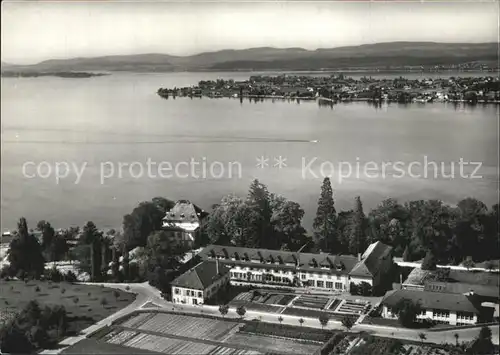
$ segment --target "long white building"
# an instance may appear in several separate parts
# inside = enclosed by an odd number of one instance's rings
[[[357,256],[347,255],[336,255],[324,253],[300,253],[275,250],[244,248],[238,247],[215,245],[207,246],[199,255],[205,260],[217,260],[230,268],[231,284],[265,284],[278,287],[309,287],[326,290],[349,292],[351,283],[358,284],[365,282],[374,287],[379,286],[392,265],[392,248],[380,242],[376,242],[370,245],[364,253]]]

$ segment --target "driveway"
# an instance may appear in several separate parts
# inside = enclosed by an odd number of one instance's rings
[[[82,331],[81,335],[64,339],[59,345],[66,347],[73,345],[95,331],[107,325],[118,318],[138,309],[155,311],[158,307],[148,307],[148,303],[153,303],[164,309],[199,314],[220,316],[217,306],[176,304],[162,299],[160,291],[145,282],[143,283],[80,283],[83,284],[102,285],[106,287],[118,289],[137,294],[136,300],[131,304],[107,318]],[[364,324],[356,324],[350,331],[357,332],[364,331],[372,335],[415,341],[420,341],[418,334],[423,330],[388,327]],[[283,317],[282,324],[300,326],[299,319],[304,318],[303,326],[318,328],[322,328],[318,319],[273,313],[256,312],[248,310],[245,315],[245,319],[258,319],[264,322],[275,323],[280,323],[279,317]],[[432,332],[424,332],[427,337],[426,342],[438,344],[445,343],[455,343],[454,333],[459,333],[459,342],[474,340],[478,334],[480,327],[448,331]],[[333,330],[346,330],[339,321],[331,321],[323,328]],[[499,326],[492,326],[493,343],[499,344]],[[231,308],[225,318],[239,318],[235,308]],[[63,349],[45,350],[41,354],[59,354]]]

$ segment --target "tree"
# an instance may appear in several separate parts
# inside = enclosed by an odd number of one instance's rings
[[[279,315],[278,320],[280,324],[281,325],[283,321],[284,320],[282,316],[280,316]]]
[[[270,195],[266,186],[256,179],[251,183],[246,203],[250,211],[250,214],[254,216],[253,223],[256,232],[254,240],[252,242],[256,248],[279,249],[280,245],[274,237],[272,232],[271,223],[272,210],[270,204]]]
[[[118,290],[114,290],[113,293],[114,296],[117,301],[120,296],[120,292]]]
[[[426,334],[422,332],[420,332],[419,331],[418,336],[420,339],[423,345],[424,340],[428,339],[427,338]]]
[[[336,218],[336,211],[334,205],[333,192],[330,180],[327,176],[323,181],[320,197],[318,201],[318,206],[315,219],[314,218],[313,226],[315,238],[321,248],[328,252],[333,250],[337,247],[336,225],[335,226]]]
[[[475,267],[475,263],[474,262],[471,258],[467,258],[462,264],[463,266],[467,268],[468,271],[471,268]]]
[[[219,306],[219,311],[220,313],[223,317],[224,318],[227,314],[229,310],[229,306],[226,304],[222,305]]]
[[[355,254],[360,253],[366,248],[366,233],[367,223],[365,215],[363,211],[362,203],[360,198],[358,195],[355,199],[355,208],[351,220],[350,227],[349,246],[349,250],[351,254]]]
[[[239,315],[242,319],[246,313],[246,308],[243,306],[239,306],[236,311],[238,315]]]
[[[454,333],[454,336],[456,340],[456,346],[460,345],[459,344],[459,334],[458,333]]]
[[[125,215],[123,219],[123,242],[129,250],[139,246],[145,247],[147,243],[147,239],[152,232],[161,230],[162,225],[162,221],[165,216],[166,210],[174,206],[172,201],[157,197],[151,202],[142,202],[133,210],[131,214]]]
[[[298,250],[307,240],[305,229],[301,226],[301,221],[304,215],[304,211],[298,203],[286,200],[284,197],[271,194],[271,202],[270,202],[272,211],[271,224],[276,235],[277,245],[279,247],[283,250],[285,248],[292,251]]]
[[[344,316],[341,321],[343,326],[348,330],[346,331],[350,331],[354,325],[355,324],[353,318],[348,316]]]
[[[318,318],[320,323],[322,327],[322,330],[328,324],[329,320],[329,318],[327,314],[325,313],[321,313]]]
[[[103,297],[102,299],[101,297],[100,304],[104,307],[108,304],[107,299]]]
[[[301,327],[305,321],[303,318],[299,318],[298,323],[299,321],[300,325]]]
[[[411,261],[411,256],[409,248],[409,245],[407,245],[404,250],[402,257],[403,261],[407,262]]]
[[[53,244],[55,236],[55,231],[53,227],[46,221],[43,220],[38,222],[37,228],[42,234],[42,249],[47,257],[46,259],[50,261],[54,260],[53,249]]]
[[[0,329],[0,352],[7,354],[30,354],[34,351],[33,346],[30,340],[22,330],[13,322],[12,323],[4,324]]]
[[[8,260],[10,264],[12,274],[25,273],[38,279],[43,274],[45,261],[42,252],[41,246],[36,238],[28,230],[26,219],[24,217],[19,220],[17,235],[11,242],[8,256]]]
[[[403,298],[392,309],[393,313],[397,314],[400,324],[405,327],[412,327],[415,323],[416,317],[421,311],[421,307],[419,303],[414,303],[412,300]]]
[[[480,330],[480,331],[472,347],[474,352],[474,353],[481,354],[490,354],[493,349],[492,337],[492,333],[490,328],[486,326],[483,326]]]
[[[428,250],[425,257],[422,262],[421,269],[424,270],[436,270],[437,266],[437,262],[433,252],[430,250]]]

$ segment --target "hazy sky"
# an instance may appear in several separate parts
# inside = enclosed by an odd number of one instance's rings
[[[78,2],[72,1],[36,2],[2,2],[1,23],[1,61],[13,63],[32,63],[47,59],[118,54],[149,53],[163,53],[181,55],[224,49],[237,49],[263,46],[317,48],[394,41],[477,42],[498,42],[499,2],[483,2],[256,2],[167,3],[163,2],[114,2],[104,1]]]

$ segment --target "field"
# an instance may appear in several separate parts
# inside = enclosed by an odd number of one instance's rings
[[[77,354],[75,348],[87,353],[98,353],[99,344],[106,344],[102,348],[113,354],[120,353],[119,349],[124,349],[121,353],[129,353],[132,348],[137,352],[158,353],[178,355],[189,354],[212,355],[220,354],[231,355],[279,354],[284,355],[313,354],[331,336],[331,332],[304,327],[253,322],[199,316],[169,312],[154,312],[137,312],[128,317],[121,319],[102,332],[97,333],[87,342],[70,347],[65,353]]]
[[[97,286],[81,285],[66,283],[55,283],[44,281],[8,281],[1,280],[0,283],[0,310],[1,314],[17,311],[23,308],[26,304],[32,300],[38,301],[42,307],[45,305],[50,306],[61,305],[65,307],[69,318],[69,333],[76,333],[105,318],[131,303],[135,298],[134,294],[118,291],[116,299],[114,290]],[[101,304],[102,299],[106,299],[106,306]]]

